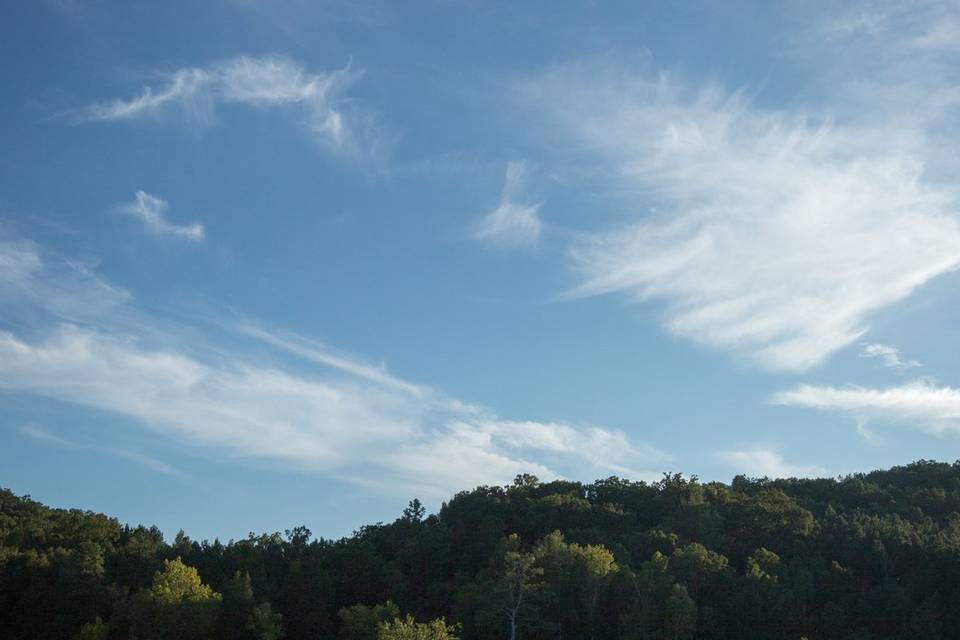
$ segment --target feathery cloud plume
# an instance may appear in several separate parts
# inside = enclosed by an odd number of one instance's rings
[[[238,104],[260,109],[292,106],[299,109],[304,127],[323,145],[336,152],[351,156],[378,159],[388,152],[391,141],[379,125],[375,115],[344,95],[349,87],[364,74],[349,67],[327,72],[309,73],[299,63],[282,56],[249,57],[241,56],[200,68],[184,68],[162,76],[158,88],[146,86],[139,96],[94,104],[74,112],[74,117],[81,122],[132,120],[162,115],[176,108],[192,122],[200,126],[208,126],[214,123],[217,105]]]
[[[523,204],[517,201],[527,179],[528,168],[526,162],[512,161],[507,166],[504,185],[499,206],[482,218],[473,234],[475,239],[493,245],[504,247],[528,247],[538,244],[542,228],[542,223],[539,216],[540,203],[530,204]]]
[[[839,105],[810,111],[759,107],[741,93],[712,84],[696,86],[665,75],[634,73],[601,59],[558,67],[522,83],[518,92],[549,128],[551,142],[560,138],[635,198],[636,213],[627,222],[610,229],[585,233],[570,247],[570,260],[581,281],[568,292],[570,298],[620,293],[633,301],[661,301],[664,323],[671,332],[705,345],[741,353],[764,369],[803,372],[863,336],[874,313],[903,299],[929,280],[960,266],[960,227],[956,189],[929,172],[929,161],[941,152],[929,135],[937,114],[894,111],[871,107],[854,95],[842,95]]]

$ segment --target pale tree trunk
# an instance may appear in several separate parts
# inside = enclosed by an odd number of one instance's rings
[[[522,585],[518,585],[518,590],[515,602],[513,608],[507,611],[510,623],[510,640],[517,640],[517,620],[522,603],[524,594],[524,591]]]

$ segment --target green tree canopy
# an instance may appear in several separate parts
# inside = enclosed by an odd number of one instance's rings
[[[212,636],[220,611],[221,595],[203,583],[196,569],[185,564],[178,557],[174,560],[164,560],[164,570],[156,572],[151,588],[137,596],[131,628],[131,637],[140,640],[175,640],[192,639],[203,640]]]
[[[404,618],[398,618],[392,621],[380,623],[378,633],[378,640],[458,640],[456,625],[448,625],[442,617],[426,623],[417,622],[412,616],[408,615]]]

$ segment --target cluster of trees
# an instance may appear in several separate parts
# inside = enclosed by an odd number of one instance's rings
[[[543,483],[522,475],[509,487],[485,487],[458,494],[430,517],[416,500],[394,522],[367,526],[341,540],[314,539],[305,527],[228,542],[196,542],[181,532],[168,544],[157,528],[129,527],[98,513],[50,508],[0,489],[0,636],[32,639],[361,640],[441,639],[674,640],[689,639],[852,640],[960,637],[960,465],[921,461],[903,467],[835,479],[783,480],[736,478],[728,485],[668,474],[656,484],[611,478],[588,484],[565,481]]]

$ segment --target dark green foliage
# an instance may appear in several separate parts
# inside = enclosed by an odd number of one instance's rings
[[[670,474],[654,484],[611,478],[588,484],[565,481],[545,483],[525,474],[506,487],[481,487],[455,496],[432,516],[414,499],[394,522],[363,527],[351,537],[336,541],[318,540],[304,527],[225,543],[192,541],[183,531],[169,545],[156,528],[122,526],[114,519],[88,512],[50,508],[0,489],[0,638],[115,640],[178,638],[197,640],[375,640],[379,637],[492,639],[799,640],[947,639],[960,637],[960,465],[922,461],[906,466],[833,480],[775,480],[738,477],[728,486]]]
[[[359,604],[339,610],[340,625],[339,640],[377,640],[380,624],[391,622],[400,617],[400,610],[391,600],[381,605],[368,606]]]
[[[108,640],[109,636],[109,626],[98,616],[93,622],[84,624],[76,635],[74,635],[72,640]]]
[[[270,604],[266,602],[258,604],[255,600],[249,572],[241,575],[238,570],[234,576],[224,581],[220,590],[222,599],[221,612],[216,624],[214,640],[271,640],[280,637],[281,627],[279,615],[274,613]]]

